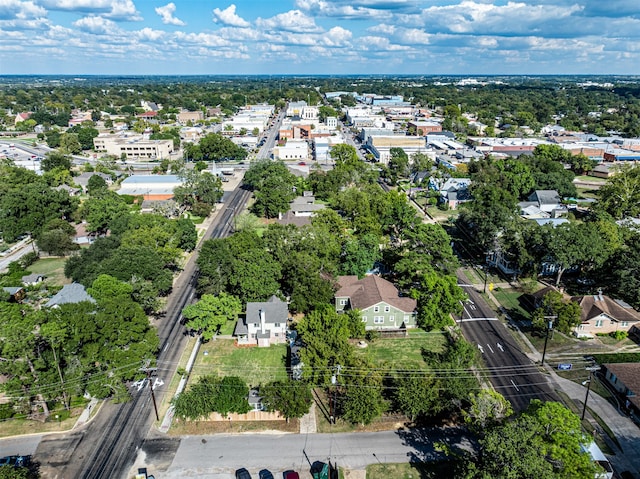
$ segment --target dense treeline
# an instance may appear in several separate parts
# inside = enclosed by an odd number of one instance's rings
[[[600,135],[615,131],[626,136],[640,136],[640,87],[623,79],[606,77],[587,80],[614,83],[606,88],[579,85],[580,78],[554,77],[528,78],[519,77],[487,78],[488,84],[457,85],[458,78],[391,78],[387,77],[335,78],[311,77],[221,77],[167,78],[161,79],[98,79],[80,84],[33,86],[9,84],[0,92],[0,108],[15,111],[34,111],[34,124],[66,126],[70,111],[75,108],[100,111],[116,114],[132,115],[141,110],[141,99],[161,104],[160,119],[171,119],[182,108],[193,110],[219,106],[226,115],[247,104],[267,102],[281,107],[288,101],[305,100],[314,105],[321,101],[321,93],[331,91],[403,95],[405,99],[421,106],[437,109],[444,114],[447,128],[466,133],[474,133],[465,126],[467,121],[460,113],[471,113],[492,129],[496,121],[508,134],[514,134],[518,127],[527,126],[535,130],[546,124],[557,122],[568,130],[581,130]],[[349,95],[342,97],[342,105],[355,104]],[[4,118],[5,124],[12,125],[14,118]]]

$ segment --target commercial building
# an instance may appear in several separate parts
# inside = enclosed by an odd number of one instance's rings
[[[93,139],[95,152],[103,152],[120,158],[124,154],[127,160],[146,159],[157,159],[168,158],[173,151],[173,140],[151,140],[142,136],[131,137],[118,135],[100,135]]]
[[[133,175],[122,181],[118,194],[122,195],[143,196],[145,200],[165,200],[173,198],[173,192],[174,188],[183,184],[183,180],[178,175]]]

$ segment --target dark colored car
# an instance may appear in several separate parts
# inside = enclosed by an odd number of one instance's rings
[[[259,471],[259,479],[274,479],[274,477],[272,473],[269,470],[265,469],[264,469]]]
[[[300,479],[298,473],[290,470],[291,471],[285,471],[283,474],[283,479]]]
[[[251,479],[251,476],[247,469],[243,468],[242,468],[235,471],[235,475],[236,479]]]

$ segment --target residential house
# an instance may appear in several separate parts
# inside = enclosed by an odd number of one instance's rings
[[[46,276],[36,273],[32,273],[21,277],[21,282],[26,286],[31,286],[36,285],[40,283],[45,279],[46,279]]]
[[[82,193],[82,189],[80,188],[72,187],[66,184],[63,184],[53,188],[58,191],[63,191],[67,192],[70,196],[77,196],[81,194]]]
[[[21,286],[17,287],[3,287],[2,290],[10,295],[9,301],[19,303],[23,300],[26,295],[25,289]]]
[[[233,335],[237,337],[238,345],[257,345],[260,347],[267,347],[273,344],[282,343],[286,342],[287,321],[289,314],[287,304],[274,295],[268,301],[247,303],[246,312],[245,316],[238,319]]]
[[[401,296],[395,286],[390,282],[376,275],[371,275],[359,280],[357,276],[342,276],[338,278],[339,288],[335,295],[335,307],[337,312],[343,312],[349,310],[360,310],[366,330],[397,330],[417,327],[417,300]]]
[[[456,209],[460,203],[467,202],[472,199],[469,189],[471,182],[471,180],[467,178],[448,178],[442,185],[439,190],[440,196],[439,203],[443,203],[448,205],[449,209]]]
[[[111,185],[113,181],[111,176],[107,174],[99,172],[84,172],[78,176],[73,178],[74,183],[80,186],[86,193],[89,180],[92,176],[96,175],[102,178],[108,184],[106,185]]]
[[[74,282],[70,284],[64,285],[62,289],[45,304],[46,307],[56,307],[65,304],[74,304],[87,301],[95,303],[95,300],[86,291],[83,285]]]
[[[628,304],[621,300],[613,299],[607,296],[601,294],[572,297],[571,300],[579,304],[581,308],[581,323],[575,329],[575,335],[578,337],[593,337],[598,333],[609,333],[619,331],[623,331],[627,332],[634,326],[640,326],[640,314]]]
[[[16,126],[20,123],[27,120],[31,118],[32,113],[30,112],[20,112],[18,113],[17,113],[14,119],[14,125],[16,125]]]
[[[252,411],[262,411],[266,409],[262,401],[262,398],[259,393],[258,389],[250,389],[247,399]]]
[[[535,190],[528,198],[526,202],[518,203],[521,209],[531,205],[537,206],[541,210],[550,213],[554,210],[562,208],[561,199],[559,193],[555,190]]]
[[[606,379],[625,399],[625,407],[632,410],[636,415],[640,415],[640,363],[614,363],[603,364],[603,374]]]

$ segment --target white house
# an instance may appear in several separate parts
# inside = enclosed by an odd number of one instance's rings
[[[274,295],[267,302],[261,302],[247,303],[246,312],[245,317],[238,319],[233,335],[237,337],[238,345],[256,345],[260,347],[267,347],[273,344],[286,342],[286,337],[288,314],[288,308],[287,304]]]

